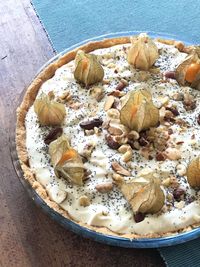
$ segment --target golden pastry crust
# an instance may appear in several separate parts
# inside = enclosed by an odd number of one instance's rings
[[[29,109],[32,105],[42,84],[49,79],[54,75],[56,70],[74,59],[77,52],[80,49],[88,53],[97,49],[106,48],[116,45],[130,43],[130,37],[121,37],[119,38],[105,39],[105,40],[93,42],[88,43],[65,54],[49,65],[37,76],[28,88],[21,104],[17,110],[16,137],[16,146],[18,155],[22,170],[24,174],[24,178],[29,182],[32,187],[37,193],[46,203],[50,207],[57,212],[63,216],[73,221],[74,221],[65,210],[62,209],[59,205],[52,201],[50,199],[44,187],[40,183],[36,181],[34,172],[30,169],[28,158],[28,154],[26,148],[26,137],[25,118],[27,113]],[[77,223],[81,226],[97,232],[113,236],[118,236],[131,239],[138,238],[152,238],[157,237],[168,236],[179,233],[177,232],[171,232],[162,234],[150,234],[146,235],[128,234],[118,234],[113,232],[105,227],[97,227],[78,222]],[[157,39],[157,41],[167,44],[174,45],[182,51],[186,48],[181,43],[173,40]],[[200,225],[199,223],[181,230],[181,232],[188,231]]]

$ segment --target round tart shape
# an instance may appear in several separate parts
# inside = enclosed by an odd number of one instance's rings
[[[89,43],[67,53],[49,65],[37,76],[29,87],[17,112],[16,142],[18,155],[25,178],[44,201],[57,212],[68,219],[91,230],[113,236],[131,238],[153,238],[167,236],[199,226],[200,219],[199,198],[199,190],[188,185],[186,173],[187,166],[192,158],[198,155],[199,124],[195,119],[199,114],[198,103],[200,99],[200,94],[187,83],[183,86],[176,81],[174,73],[177,67],[188,55],[192,48],[184,46],[181,42],[161,39],[154,40],[159,52],[159,57],[147,71],[137,69],[127,61],[127,53],[131,47],[130,37],[121,37]],[[79,50],[96,55],[104,71],[104,77],[93,84],[87,85],[81,83],[74,78],[75,64],[74,60]],[[65,120],[58,125],[41,125],[35,112],[33,106],[36,100],[42,97],[44,93],[57,102],[65,106]],[[64,145],[65,150],[57,161],[52,161],[52,154],[48,151],[52,144],[65,137],[70,144]],[[133,101],[133,110],[127,102],[128,93],[142,89],[141,104],[138,99]],[[124,125],[120,119],[120,114],[122,107],[128,115],[133,114],[128,124]],[[77,185],[71,181],[77,181],[72,174],[78,170],[82,175]],[[156,113],[156,118],[147,116]],[[138,122],[134,121],[133,116],[137,117]],[[140,117],[146,122],[141,124]],[[131,203],[136,203],[132,210]],[[138,38],[134,35],[132,42]],[[59,114],[63,120],[63,114]],[[159,122],[157,117],[159,112]],[[153,119],[153,123],[148,122]]]

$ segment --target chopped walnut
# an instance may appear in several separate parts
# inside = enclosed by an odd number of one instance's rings
[[[173,99],[176,101],[183,101],[184,99],[184,94],[182,93],[176,93],[173,95]]]
[[[123,145],[121,145],[118,150],[119,152],[123,154],[130,150],[131,150],[131,146],[127,144]]]
[[[55,95],[53,91],[49,91],[48,94],[48,95],[50,99],[54,99],[55,97]]]
[[[176,177],[172,176],[173,177],[169,177],[167,178],[162,181],[162,185],[166,187],[178,188],[179,187],[179,183]]]
[[[85,207],[90,205],[90,201],[88,197],[84,195],[80,197],[79,200],[79,205]]]
[[[143,147],[140,149],[140,153],[145,159],[149,159],[150,155],[150,151],[148,147]]]
[[[106,193],[110,192],[113,188],[113,184],[110,182],[106,183],[96,185],[96,187],[95,187],[98,192],[102,193]]]
[[[101,128],[95,127],[94,128],[94,133],[98,136],[100,136],[102,132]]]
[[[115,68],[116,66],[116,64],[112,62],[111,62],[107,64],[107,67],[110,68]]]
[[[95,145],[95,144],[91,142],[87,144],[86,144],[84,148],[83,147],[83,152],[80,154],[84,157],[89,158],[91,156],[93,149],[94,151]]]
[[[110,82],[110,80],[109,79],[105,79],[101,82],[104,84],[109,84]]]
[[[92,130],[85,130],[85,135],[87,136],[95,134],[94,133],[94,129],[90,129]]]
[[[111,165],[112,167],[115,172],[124,176],[129,176],[132,174],[118,163],[119,162],[114,161],[114,163],[113,161]]]
[[[77,110],[83,106],[83,103],[78,102],[74,102],[70,104],[69,107],[75,110]]]
[[[179,150],[175,148],[168,147],[165,151],[165,153],[168,158],[168,159],[173,160],[177,160],[181,158],[181,154],[180,150]]]
[[[112,119],[119,119],[120,117],[120,112],[116,109],[112,108],[107,111],[107,116],[111,118]]]
[[[104,110],[107,111],[111,108],[113,104],[115,99],[114,96],[110,95],[111,96],[107,96],[104,106]]]
[[[160,151],[164,151],[166,149],[167,143],[170,137],[168,131],[164,129],[168,129],[164,126],[163,127],[153,128],[152,128],[148,131],[147,132],[147,137],[146,137],[149,142],[153,143],[154,148],[159,150]]]
[[[137,132],[133,130],[129,132],[127,136],[129,138],[127,139],[134,140],[138,140],[140,136],[139,136],[138,132]]]
[[[182,210],[185,206],[185,201],[181,201],[179,202],[175,202],[174,205],[176,208]]]
[[[160,152],[160,151],[156,153],[156,160],[159,161],[165,161],[166,157],[166,154],[162,152]]]
[[[178,164],[176,167],[176,168],[178,175],[181,175],[182,176],[186,174],[186,166],[185,166],[182,164]]]
[[[184,94],[184,99],[183,103],[184,107],[186,110],[187,111],[194,110],[196,107],[196,102],[193,96],[188,93]]]
[[[110,135],[106,135],[105,139],[106,138],[107,145],[112,149],[118,149],[120,147],[120,143],[118,142],[117,141],[115,137]]]
[[[110,96],[111,95],[115,97],[120,98],[126,94],[126,93],[119,90],[115,90],[111,92],[108,94]]]
[[[114,182],[119,183],[123,182],[124,181],[123,176],[119,175],[121,174],[113,173],[112,177],[114,181]]]
[[[128,82],[124,79],[122,79],[119,83],[116,88],[116,90],[121,91],[128,85]]]
[[[104,95],[104,91],[103,87],[92,87],[94,88],[90,89],[90,96],[95,99],[97,100],[97,102],[101,101],[103,99]]]
[[[71,93],[69,91],[65,91],[67,92],[63,93],[63,96],[62,94],[59,98],[58,96],[58,101],[64,103],[71,101],[72,99]]]
[[[129,139],[125,136],[127,135],[121,134],[123,135],[117,136],[116,135],[115,140],[120,144],[127,144],[128,140]]]
[[[108,130],[109,134],[116,136],[121,136],[123,133],[121,129],[119,128],[113,127],[109,127]]]
[[[132,150],[129,150],[123,154],[121,158],[123,160],[121,161],[127,162],[131,160],[133,156],[133,154]]]

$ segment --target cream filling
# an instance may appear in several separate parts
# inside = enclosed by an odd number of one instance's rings
[[[36,179],[45,187],[50,198],[57,203],[64,209],[68,211],[69,215],[76,221],[95,226],[104,226],[117,233],[126,234],[132,233],[141,234],[163,233],[176,230],[181,229],[200,221],[200,207],[199,198],[193,202],[180,208],[175,207],[169,212],[153,215],[149,214],[141,223],[135,223],[132,211],[129,205],[119,190],[115,186],[113,191],[108,194],[103,194],[96,192],[95,185],[105,182],[112,181],[112,176],[111,161],[116,160],[128,168],[121,160],[121,155],[114,150],[108,148],[105,142],[104,133],[100,136],[93,135],[89,136],[84,136],[84,131],[80,128],[79,123],[87,118],[101,116],[103,119],[107,117],[103,110],[104,100],[97,104],[89,95],[88,90],[79,86],[75,81],[73,76],[74,66],[73,61],[56,70],[54,77],[44,83],[41,88],[38,95],[53,90],[56,96],[61,96],[66,90],[70,90],[73,96],[75,96],[85,105],[76,111],[66,107],[67,115],[63,126],[64,132],[71,140],[71,145],[81,153],[88,142],[94,142],[96,146],[89,161],[85,165],[92,173],[91,178],[84,183],[84,186],[80,187],[68,183],[63,179],[58,179],[55,175],[51,165],[47,147],[44,143],[44,137],[48,131],[47,127],[40,128],[33,107],[30,108],[26,117],[26,144],[28,152],[30,165],[36,174]],[[164,96],[171,97],[175,92],[179,92],[189,89],[179,87],[175,81],[170,83],[160,83],[156,82],[156,75],[152,76],[148,81],[142,82],[137,81],[138,72],[130,68],[126,60],[124,51],[121,44],[110,48],[96,50],[94,53],[98,55],[103,65],[105,73],[105,79],[111,78],[110,85],[104,85],[105,91],[109,92],[114,90],[118,82],[117,78],[119,74],[115,73],[111,63],[115,63],[121,77],[130,79],[129,85],[125,90],[133,90],[139,86],[144,86],[148,88],[152,94],[155,103],[159,106],[159,99]],[[167,160],[163,162],[154,161],[156,160],[147,161],[135,150],[131,165],[131,170],[133,178],[139,172],[147,168],[154,170],[158,172],[162,171],[175,173],[176,164],[181,163],[187,165],[189,159],[197,155],[200,147],[200,143],[199,126],[194,122],[197,115],[200,111],[200,96],[198,91],[192,90],[192,93],[196,96],[197,104],[197,109],[193,112],[185,112],[180,101],[176,103],[179,111],[183,111],[180,116],[187,119],[192,127],[183,132],[179,126],[175,125],[172,127],[174,131],[172,138],[176,141],[184,141],[184,145],[180,146],[182,157],[179,161],[173,161]],[[158,48],[163,48],[162,53],[157,63],[162,71],[168,70],[172,70],[187,56],[173,47],[157,43]],[[79,198],[83,195],[87,195],[91,200],[91,204],[86,207],[79,206]],[[191,134],[195,134],[196,140],[191,141]],[[194,195],[193,189],[187,189]]]

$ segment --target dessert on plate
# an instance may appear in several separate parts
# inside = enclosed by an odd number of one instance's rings
[[[37,76],[29,87],[17,112],[16,142],[18,155],[25,179],[49,206],[65,217],[83,226],[101,233],[132,238],[165,236],[198,227],[200,223],[200,154],[200,48],[196,46],[185,46],[183,42],[161,39],[153,39],[144,33],[137,36],[115,38],[89,43],[67,53],[49,65]]]

